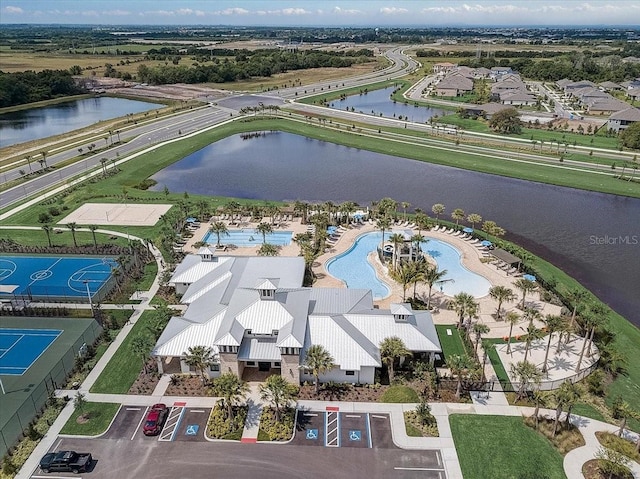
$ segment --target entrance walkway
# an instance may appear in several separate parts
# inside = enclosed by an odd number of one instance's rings
[[[257,441],[261,414],[262,414],[263,404],[260,397],[260,382],[253,382],[249,383],[250,391],[247,400],[248,412],[241,440],[242,443],[256,443]]]

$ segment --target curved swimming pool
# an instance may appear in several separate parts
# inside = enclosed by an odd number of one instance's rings
[[[327,270],[333,276],[345,282],[349,288],[364,289],[371,289],[374,299],[380,299],[389,295],[390,291],[386,284],[377,277],[374,269],[367,259],[370,252],[374,251],[381,240],[381,232],[371,232],[360,235],[349,249],[327,262]],[[461,254],[459,250],[450,244],[431,237],[425,236],[428,240],[421,244],[422,250],[428,253],[436,262],[440,270],[446,269],[447,273],[443,279],[444,281],[434,286],[434,290],[439,289],[447,296],[453,296],[461,292],[466,292],[477,298],[487,295],[491,284],[486,278],[465,268],[461,261]]]

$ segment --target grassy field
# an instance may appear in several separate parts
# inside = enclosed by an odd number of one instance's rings
[[[24,246],[48,246],[46,233],[42,230],[10,230],[0,229],[0,238],[10,239]],[[73,246],[73,240],[70,230],[63,226],[55,227],[63,232],[61,234],[51,233],[52,246]],[[127,238],[118,237],[112,240],[109,235],[96,233],[96,240],[98,244],[115,244],[121,246],[127,246]],[[79,246],[84,245],[93,245],[93,238],[90,232],[79,232],[76,232],[76,240]]]
[[[566,479],[563,468],[563,460],[561,455],[548,440],[524,424],[522,418],[517,417],[461,415],[450,415],[449,419],[454,440],[463,475],[465,477],[476,479],[504,479],[525,478],[548,479]]]
[[[126,394],[142,369],[142,365],[141,358],[133,354],[131,347],[131,343],[137,334],[145,332],[150,323],[150,318],[153,313],[152,311],[145,311],[140,317],[132,329],[96,381],[91,389],[92,393]]]
[[[77,408],[62,429],[60,434],[78,435],[95,436],[104,433],[108,428],[115,415],[120,408],[120,404],[116,403],[100,403],[88,402],[81,411]],[[77,418],[82,414],[88,414],[88,421],[79,423]]]
[[[466,350],[456,325],[436,325],[436,329],[440,342],[445,360],[450,356],[455,355],[463,356],[466,355]],[[447,330],[451,330],[451,335],[447,335]]]

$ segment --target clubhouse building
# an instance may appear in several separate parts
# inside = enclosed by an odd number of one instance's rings
[[[413,355],[432,361],[442,349],[429,311],[414,311],[408,303],[391,304],[389,310],[376,309],[370,290],[342,288],[311,288],[302,286],[305,272],[304,258],[298,257],[243,257],[217,256],[213,248],[204,247],[196,254],[187,255],[176,269],[169,282],[182,297],[181,302],[188,306],[182,316],[172,317],[153,349],[160,373],[187,373],[191,371],[184,360],[190,346],[210,346],[219,361],[210,368],[209,377],[230,371],[247,380],[261,380],[269,374],[280,374],[294,384],[313,380],[312,376],[300,368],[304,361],[306,350],[312,345],[321,345],[333,356],[335,367],[319,378],[323,382],[375,383],[376,370],[382,367],[379,345],[383,339],[394,336],[401,338]]]

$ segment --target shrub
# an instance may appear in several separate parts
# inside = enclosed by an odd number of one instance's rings
[[[51,217],[48,213],[44,212],[43,212],[39,214],[38,218],[38,222],[44,224],[45,224],[51,221]]]
[[[50,215],[56,217],[54,216],[58,216],[61,214],[59,209],[56,207],[50,207],[48,211]]]
[[[210,415],[207,427],[207,434],[209,438],[224,439],[230,439],[237,434],[238,431],[242,432],[247,415],[248,408],[245,406],[233,407],[233,418],[225,418],[226,411],[220,400],[215,406]]]
[[[293,433],[295,418],[295,408],[288,408],[280,412],[280,422],[276,422],[275,411],[273,408],[265,407],[262,412],[260,423],[260,431],[267,437],[269,441],[285,441],[291,439]]]
[[[597,369],[588,376],[585,381],[587,385],[588,391],[592,394],[599,396],[603,396],[605,392],[604,385],[605,375],[603,371]]]

